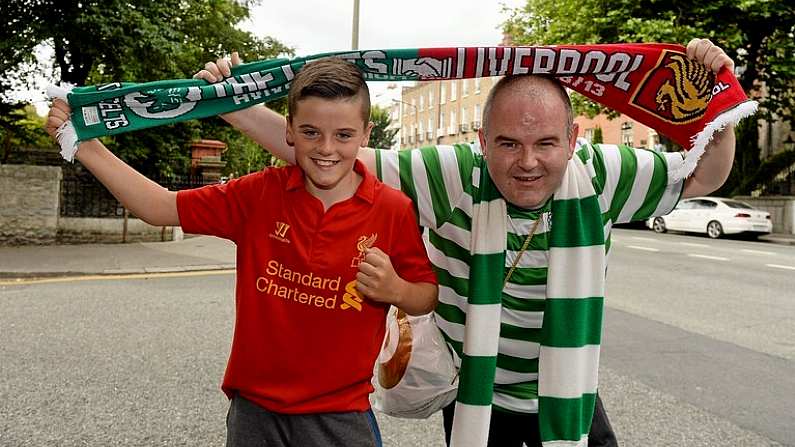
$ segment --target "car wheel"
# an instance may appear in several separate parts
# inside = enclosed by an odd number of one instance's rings
[[[717,221],[710,221],[707,226],[707,234],[710,238],[715,239],[720,238],[723,234],[723,230],[721,224]]]
[[[656,217],[653,222],[652,229],[657,233],[665,233],[666,231],[666,227],[663,218],[659,217]]]

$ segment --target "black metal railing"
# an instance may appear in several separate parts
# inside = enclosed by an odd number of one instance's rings
[[[102,184],[91,175],[76,175],[65,177],[61,182],[60,213],[61,217],[83,217],[124,218],[124,208]],[[175,191],[199,187],[209,184],[216,183],[197,176],[172,176],[152,179],[162,186],[170,190]]]

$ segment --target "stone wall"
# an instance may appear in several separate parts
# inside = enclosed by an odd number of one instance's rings
[[[751,196],[736,196],[735,199],[745,202],[761,210],[770,212],[773,226],[773,233],[795,234],[795,197],[791,196],[749,197]]]
[[[0,244],[14,245],[27,244],[51,244],[56,242],[59,211],[60,183],[62,176],[61,167],[17,165],[0,165]]]
[[[124,218],[83,218],[61,217],[58,226],[57,242],[63,244],[98,243],[147,242],[170,241],[174,239],[174,227],[160,227],[150,225],[137,218],[129,218],[127,222],[126,239],[124,231]]]

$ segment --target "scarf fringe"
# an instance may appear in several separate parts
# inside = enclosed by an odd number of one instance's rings
[[[728,125],[735,125],[741,120],[756,113],[758,106],[758,102],[750,100],[739,104],[735,107],[724,112],[716,117],[716,119],[706,125],[702,131],[691,137],[691,149],[687,152],[683,164],[672,174],[676,181],[690,176],[696,168],[698,162],[706,150],[706,147],[714,137],[714,134],[722,130]]]
[[[79,143],[75,127],[70,119],[62,124],[56,131],[56,138],[61,148],[60,154],[67,162],[73,162]],[[74,85],[63,82],[61,86],[53,85],[49,85],[46,90],[47,96],[51,99],[59,99],[68,102],[68,94],[73,90]]]

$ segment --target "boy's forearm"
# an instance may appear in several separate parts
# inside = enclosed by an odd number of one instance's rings
[[[707,147],[691,177],[686,180],[682,198],[696,197],[710,194],[722,186],[730,174],[733,165],[735,153],[735,138],[733,126],[728,126],[721,131],[716,133]]]
[[[410,315],[421,315],[426,314],[434,310],[438,301],[438,286],[434,284],[422,282],[412,283],[401,279],[401,284],[398,291],[394,305]]]
[[[163,226],[174,226],[179,225],[179,220],[176,203],[176,192],[169,191],[139,173],[114,155],[98,140],[94,139],[81,143],[76,157],[119,201],[137,217],[152,225]]]
[[[239,111],[221,115],[223,119],[242,132],[278,158],[290,164],[295,164],[294,150],[286,142],[286,119],[281,115],[269,109],[263,105],[257,105]]]

